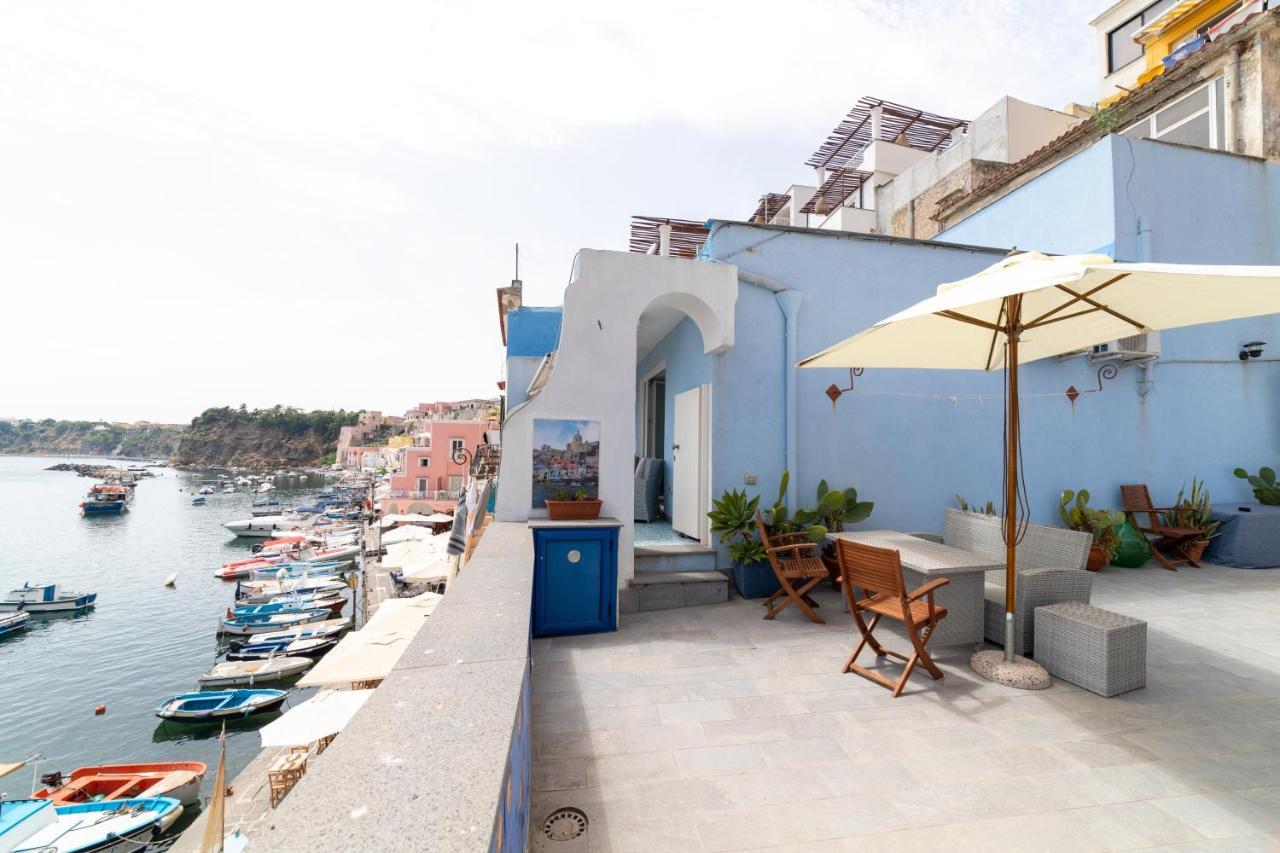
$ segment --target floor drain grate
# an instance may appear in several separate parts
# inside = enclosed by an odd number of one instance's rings
[[[544,835],[549,839],[555,841],[568,841],[576,839],[585,834],[588,824],[587,814],[576,808],[562,808],[549,815],[545,821],[543,827]]]

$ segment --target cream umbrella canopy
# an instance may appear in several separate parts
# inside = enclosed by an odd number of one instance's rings
[[[1103,255],[1048,256],[1034,252],[1011,256],[968,278],[938,286],[936,294],[801,362],[800,367],[851,367],[1006,370],[1005,542],[1006,546],[1005,664],[1014,664],[1013,613],[1015,600],[1019,446],[1018,365],[1147,331],[1163,330],[1280,312],[1280,267],[1118,263]]]

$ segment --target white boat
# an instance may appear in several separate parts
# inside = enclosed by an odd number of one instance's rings
[[[272,490],[274,487],[271,482],[266,481],[262,482],[256,487],[255,492],[260,493],[265,493]]]
[[[235,487],[231,485],[227,485],[221,489],[221,493],[226,494],[234,494],[236,491]]]
[[[197,494],[206,495],[213,494],[216,490],[210,485],[203,485],[197,490]]]
[[[4,598],[0,600],[0,612],[24,611],[30,613],[63,612],[82,610],[93,606],[96,599],[96,593],[81,593],[65,591],[57,584],[47,584],[33,585],[26,582],[22,588],[12,591]]]
[[[154,797],[84,803],[57,807],[50,800],[40,799],[0,801],[0,851],[39,851],[43,853],[83,853],[103,851],[129,851],[135,853],[176,821],[183,808],[178,800],[166,797]]]
[[[248,635],[278,631],[310,623],[325,620],[332,615],[328,609],[317,608],[298,611],[273,612],[259,615],[235,616],[221,620],[220,631],[225,634]]]
[[[297,628],[281,631],[257,634],[253,639],[253,643],[262,643],[319,639],[337,636],[350,627],[350,620],[341,618],[306,624]]]
[[[278,515],[256,517],[223,523],[224,528],[239,537],[256,538],[280,538],[277,534],[277,528],[286,528],[286,532],[280,535],[287,535],[287,527],[297,521],[284,516]]]
[[[27,627],[30,619],[29,614],[25,612],[17,612],[0,615],[0,638]]]
[[[348,589],[348,584],[342,581],[324,578],[310,578],[282,581],[264,581],[242,582],[236,596],[237,604],[247,605],[266,603],[279,596],[290,595],[306,596],[316,598]]]
[[[218,687],[248,685],[280,680],[299,674],[315,663],[311,658],[303,657],[283,656],[257,660],[228,661],[216,664],[211,670],[199,676],[198,681],[202,687]]]

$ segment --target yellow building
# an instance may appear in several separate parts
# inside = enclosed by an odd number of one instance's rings
[[[415,443],[413,437],[409,435],[397,435],[387,439],[386,446],[393,451],[403,447],[411,446]]]

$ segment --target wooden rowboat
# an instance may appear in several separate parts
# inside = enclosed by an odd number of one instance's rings
[[[33,797],[52,800],[57,806],[77,803],[165,796],[174,798],[184,805],[192,805],[198,802],[202,779],[208,767],[202,762],[171,762],[169,763],[106,765],[77,768],[65,777],[58,773],[43,776],[41,780],[50,786],[33,792]]]

